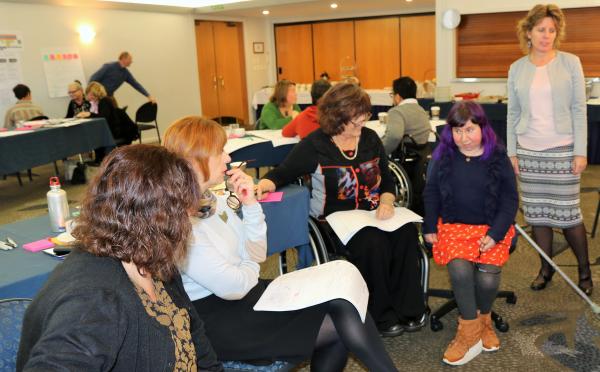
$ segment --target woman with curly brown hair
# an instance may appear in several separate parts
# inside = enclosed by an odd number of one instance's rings
[[[187,371],[223,371],[204,332],[204,327],[183,288],[177,266],[187,254],[187,242],[191,229],[189,217],[200,197],[200,187],[193,171],[185,160],[161,147],[145,145],[121,147],[108,155],[88,188],[73,235],[78,239],[79,246],[54,270],[45,286],[31,303],[25,315],[16,370],[42,370]]]
[[[394,182],[388,168],[388,161],[382,142],[374,131],[364,126],[371,114],[370,98],[364,90],[354,84],[340,83],[329,90],[322,98],[318,106],[321,128],[313,132],[296,146],[281,165],[267,174],[258,184],[259,194],[273,191],[278,187],[292,182],[301,176],[310,174],[312,179],[312,193],[310,203],[310,215],[321,220],[333,212],[356,209],[376,210],[376,218],[384,220],[394,215]],[[369,310],[383,336],[396,336],[405,331],[417,331],[423,324],[425,308],[422,288],[420,282],[418,236],[416,228],[410,223],[392,232],[386,232],[374,227],[362,228],[345,246],[349,254],[349,259],[361,272],[369,289]]]

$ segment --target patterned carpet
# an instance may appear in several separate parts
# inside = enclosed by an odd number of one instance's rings
[[[465,371],[600,371],[600,319],[591,310],[557,274],[549,286],[541,292],[533,292],[528,287],[539,269],[539,259],[533,249],[521,238],[517,248],[504,268],[501,288],[515,291],[518,300],[515,306],[499,299],[493,308],[510,324],[509,332],[499,334],[502,345],[499,351],[481,355],[465,366],[459,367],[449,367],[442,364],[441,359],[443,352],[455,333],[457,312],[453,311],[443,318],[444,329],[435,333],[427,327],[420,331],[385,340],[385,345],[400,371],[444,371],[454,369]],[[51,165],[33,169],[38,175],[32,183],[25,179],[23,187],[19,187],[14,176],[0,182],[0,225],[46,213],[45,194],[47,190],[47,180],[52,170]],[[582,207],[586,226],[590,232],[598,200],[598,187],[600,183],[600,166],[590,166],[583,175],[582,190]],[[600,303],[600,232],[596,239],[590,239],[590,259],[594,264],[592,271],[597,287],[591,299]],[[568,248],[554,259],[573,280],[577,281],[576,259]],[[448,278],[445,269],[432,264],[431,277],[431,288],[448,288]],[[65,185],[71,205],[77,204],[85,187]],[[262,277],[274,277],[277,272],[275,257],[271,257],[263,266]],[[560,233],[555,233],[555,250],[566,249],[566,243]],[[366,371],[353,358],[348,364],[346,371]],[[429,303],[432,309],[439,307],[444,300],[432,298]],[[294,260],[294,250],[289,250],[288,255],[291,264]],[[309,371],[308,366],[301,366],[299,371]]]

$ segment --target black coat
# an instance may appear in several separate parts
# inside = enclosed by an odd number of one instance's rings
[[[174,346],[169,330],[148,315],[133,285],[120,262],[116,259],[94,256],[88,253],[76,250],[54,270],[45,286],[38,294],[26,312],[17,360],[17,371],[51,371],[55,370],[90,371],[172,371],[175,360]],[[222,367],[204,333],[204,326],[183,288],[181,279],[178,275],[173,282],[163,284],[176,306],[187,309],[191,322],[191,334],[195,346],[199,371],[222,371]]]

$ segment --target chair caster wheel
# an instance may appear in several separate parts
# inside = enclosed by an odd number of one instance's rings
[[[504,333],[506,333],[509,329],[509,324],[500,318],[495,322],[495,326],[498,331]]]
[[[431,318],[430,321],[430,327],[433,332],[437,332],[442,330],[443,328],[444,327],[442,322],[437,319],[433,318]]]
[[[510,304],[514,304],[513,305],[517,303],[517,297],[515,296],[510,296],[506,298],[506,303]]]

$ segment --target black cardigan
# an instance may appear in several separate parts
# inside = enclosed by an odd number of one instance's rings
[[[46,284],[33,301],[26,312],[17,360],[17,371],[66,371],[160,371],[173,370],[175,360],[174,347],[169,330],[148,315],[140,299],[120,262],[116,259],[94,256],[88,253],[76,250],[54,270]],[[181,279],[178,275],[173,282],[163,284],[176,306],[187,309],[191,322],[191,334],[196,350],[198,371],[223,371],[222,367],[204,333],[204,326],[183,288]]]
[[[380,195],[384,193],[395,193],[394,181],[388,167],[388,160],[383,145],[376,132],[368,128],[363,128],[360,137],[356,157],[351,160],[343,156],[337,146],[333,143],[332,138],[320,129],[314,131],[295,146],[282,164],[268,173],[263,177],[274,182],[277,187],[291,183],[301,176],[311,174],[312,178],[311,215],[316,217],[329,215],[334,212],[353,209],[372,210],[378,208]]]

